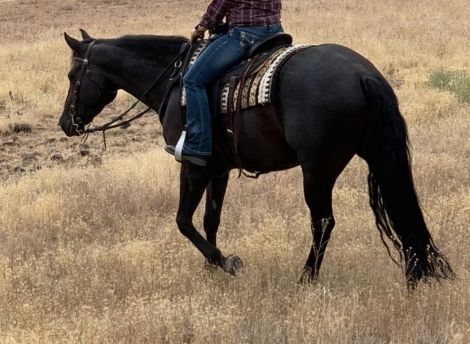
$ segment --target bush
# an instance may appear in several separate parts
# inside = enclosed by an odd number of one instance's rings
[[[460,102],[470,103],[470,76],[468,76],[466,71],[452,71],[441,68],[437,70],[432,71],[429,76],[428,87],[436,88],[442,91],[448,91],[454,94]]]

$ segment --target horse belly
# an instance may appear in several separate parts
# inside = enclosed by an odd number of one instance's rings
[[[297,166],[298,162],[296,153],[288,144],[285,137],[279,103],[274,102],[265,106],[258,106],[254,108],[243,111],[240,115],[240,132],[238,148],[239,153],[244,169],[264,173],[275,171],[283,170]]]

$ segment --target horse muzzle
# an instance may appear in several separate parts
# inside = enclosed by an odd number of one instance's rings
[[[84,129],[84,124],[82,123],[75,123],[69,119],[70,117],[71,116],[62,116],[60,119],[58,124],[66,135],[66,136],[70,137],[75,136],[79,136],[80,134]]]

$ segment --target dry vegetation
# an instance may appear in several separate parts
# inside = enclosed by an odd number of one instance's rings
[[[100,135],[88,139],[88,147],[79,146],[79,139],[67,139],[56,125],[66,93],[70,54],[61,34],[66,31],[76,37],[80,27],[97,37],[113,37],[129,33],[186,34],[200,16],[204,2],[193,0],[125,1],[20,0],[0,3],[0,196],[0,343],[470,343],[470,243],[468,239],[470,216],[470,105],[459,103],[455,95],[423,87],[432,69],[468,70],[468,48],[470,44],[470,8],[467,0],[441,1],[284,0],[283,24],[299,43],[335,42],[351,47],[370,59],[395,87],[403,113],[409,124],[413,150],[415,179],[430,229],[439,247],[448,255],[459,279],[422,287],[411,295],[406,292],[402,270],[392,263],[381,243],[367,200],[365,163],[355,158],[339,179],[333,196],[337,223],[318,285],[300,288],[296,285],[311,242],[307,209],[303,201],[299,169],[267,175],[257,180],[231,179],[220,231],[220,247],[225,254],[236,253],[245,261],[245,275],[235,279],[219,271],[210,276],[203,271],[203,257],[179,233],[174,222],[178,193],[178,164],[162,151],[157,118],[149,116],[127,129],[108,134],[108,149],[104,152]],[[102,116],[103,120],[123,110],[132,99],[123,92]],[[195,223],[201,228],[201,211]]]

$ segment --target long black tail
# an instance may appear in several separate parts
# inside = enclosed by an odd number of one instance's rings
[[[361,81],[363,89],[370,105],[367,123],[366,140],[359,155],[365,159],[369,167],[368,179],[370,203],[376,218],[376,224],[381,234],[382,241],[388,249],[384,236],[388,237],[400,254],[400,258],[406,262],[406,275],[408,286],[414,287],[420,280],[427,281],[431,278],[441,279],[454,277],[454,273],[447,259],[438,249],[434,243],[425,223],[416,192],[412,175],[407,128],[406,124],[399,110],[396,96],[387,81],[380,76],[364,76]]]

